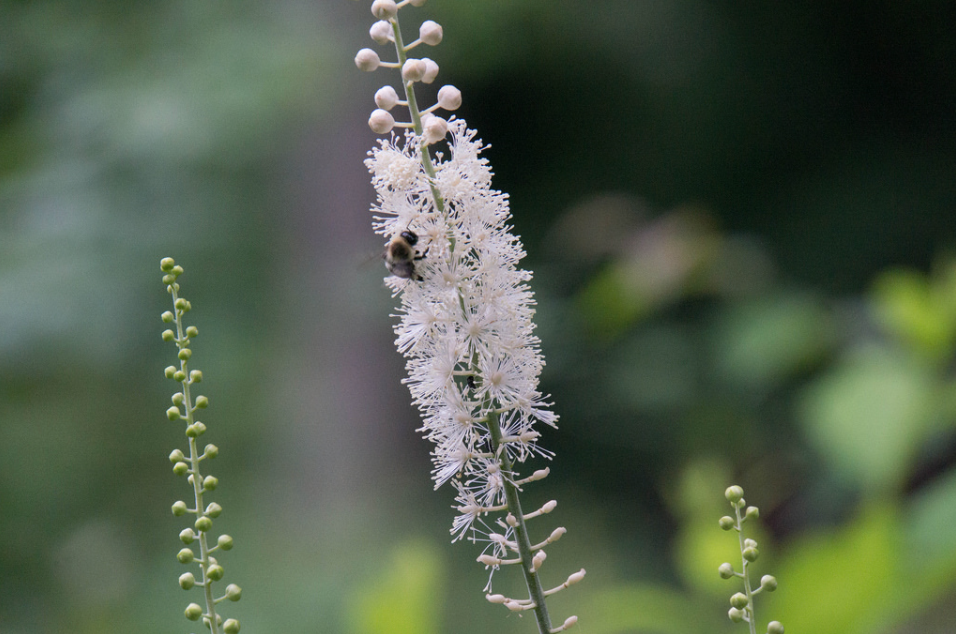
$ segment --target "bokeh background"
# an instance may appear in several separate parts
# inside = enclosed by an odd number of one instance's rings
[[[557,498],[560,507],[537,530],[568,527],[543,569],[548,586],[585,566],[587,581],[551,601],[556,621],[577,612],[580,632],[662,634],[745,631],[725,618],[736,584],[718,579],[716,566],[735,557],[735,537],[718,530],[725,486],[737,482],[761,511],[757,574],[774,573],[781,588],[757,603],[759,621],[778,619],[794,634],[952,633],[956,627],[956,375],[956,5],[942,0],[775,3],[511,0],[499,2],[434,1],[401,14],[409,38],[423,18],[442,23],[446,41],[427,54],[441,64],[440,80],[464,92],[463,115],[488,144],[498,188],[510,193],[515,227],[527,246],[546,365],[541,386],[554,397],[562,425],[542,441],[557,453],[550,478],[526,491],[529,505]],[[201,595],[177,587],[180,520],[168,508],[190,491],[171,471],[167,454],[184,443],[182,425],[164,418],[175,385],[162,376],[176,352],[159,338],[169,300],[161,282],[160,257],[176,257],[199,336],[192,365],[205,373],[207,436],[222,452],[207,468],[221,480],[213,498],[226,509],[215,527],[234,536],[237,548],[221,557],[228,581],[244,587],[243,600],[225,608],[249,632],[433,633],[532,632],[533,621],[484,602],[486,575],[471,544],[449,544],[452,492],[431,490],[427,445],[418,436],[391,330],[395,302],[386,290],[368,209],[373,197],[362,161],[376,139],[365,124],[376,88],[396,80],[393,73],[361,74],[351,62],[373,20],[365,0],[276,0],[268,2],[1,0],[0,22],[0,633],[195,632],[181,611]],[[508,570],[495,578],[499,592],[517,588]]]

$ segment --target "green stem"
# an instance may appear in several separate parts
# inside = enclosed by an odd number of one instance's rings
[[[200,555],[199,562],[202,572],[202,583],[205,595],[206,609],[205,617],[209,618],[209,626],[211,634],[221,634],[215,607],[215,602],[212,591],[212,581],[208,576],[208,570],[210,566],[210,549],[208,545],[206,532],[199,532],[198,539],[200,547]],[[188,441],[190,453],[189,459],[195,500],[195,513],[197,518],[203,514],[203,491],[202,477],[200,471],[200,455],[195,437],[189,437]],[[184,408],[186,417],[187,427],[195,423],[190,388],[191,381],[186,360],[181,360],[181,370],[185,376],[182,382],[184,399]],[[177,285],[173,283],[172,288],[175,320],[177,329],[177,344],[181,350],[185,347],[180,343],[186,340],[182,324],[182,311],[175,307],[178,299]]]
[[[531,599],[535,605],[533,609],[540,634],[550,634],[551,623],[547,608],[544,590],[538,575],[532,568],[532,548],[520,502],[517,488],[510,479],[513,475],[513,462],[501,442],[502,435],[500,429],[498,413],[491,412],[488,417],[488,423],[492,439],[493,449],[499,455],[506,499],[509,511],[516,521],[514,528],[522,568]]]
[[[742,565],[742,572],[745,592],[748,602],[746,608],[747,618],[750,634],[756,634],[756,629],[753,596],[748,570],[749,562],[743,556],[744,547],[743,524],[743,520],[739,506],[734,504],[735,513],[737,522],[737,528],[739,545],[741,553]]]

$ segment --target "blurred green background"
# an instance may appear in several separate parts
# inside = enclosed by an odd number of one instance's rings
[[[514,224],[528,247],[546,367],[541,383],[561,416],[560,432],[545,431],[544,445],[557,452],[550,479],[527,489],[528,505],[559,500],[541,535],[558,523],[570,531],[548,554],[546,586],[585,566],[588,579],[550,605],[556,621],[577,612],[580,632],[662,634],[745,631],[725,618],[735,584],[719,580],[715,568],[735,555],[734,539],[717,528],[726,485],[739,483],[762,512],[757,576],[772,571],[781,589],[756,605],[761,626],[774,617],[795,634],[952,633],[956,627],[956,140],[956,4],[944,1],[763,3],[512,0],[436,0],[402,14],[408,38],[423,18],[442,23],[446,42],[427,53],[442,65],[438,85],[452,82],[464,91],[463,115],[488,143],[497,187],[511,194]],[[374,197],[362,161],[375,140],[366,123],[374,91],[395,76],[357,72],[351,58],[370,43],[368,1],[207,2],[0,1],[0,633],[195,632],[181,611],[200,595],[177,587],[180,520],[168,508],[190,492],[165,458],[184,443],[181,425],[164,417],[174,386],[161,374],[176,353],[159,339],[169,301],[161,283],[160,257],[176,257],[198,331],[192,366],[205,372],[207,439],[222,450],[210,467],[221,483],[213,498],[226,509],[215,526],[237,540],[220,562],[245,596],[224,610],[249,632],[435,633],[532,632],[534,622],[485,603],[475,547],[449,543],[451,491],[431,491],[428,454],[392,342],[393,302],[384,286],[368,209]],[[496,592],[518,587],[508,570],[496,577]]]

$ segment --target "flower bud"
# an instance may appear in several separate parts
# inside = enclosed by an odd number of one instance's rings
[[[221,515],[223,508],[218,504],[212,501],[207,507],[205,511],[205,515],[215,519]]]
[[[229,584],[226,588],[225,593],[225,597],[229,600],[234,602],[239,601],[241,597],[242,591],[241,587],[236,584]]]
[[[178,265],[176,265],[172,268],[171,273],[177,276],[181,275],[184,271],[182,267]]]
[[[784,634],[784,626],[778,621],[772,621],[768,623],[767,634]]]
[[[375,0],[372,5],[371,10],[373,15],[380,20],[388,20],[395,17],[397,14],[398,8],[394,0]]]
[[[188,590],[195,586],[195,578],[193,574],[188,572],[183,574],[179,578],[179,584],[183,590]]]
[[[438,105],[442,108],[448,111],[455,111],[462,105],[462,95],[460,90],[451,85],[446,85],[441,88],[438,93]]]
[[[201,533],[208,532],[212,527],[212,520],[207,517],[201,517],[196,520],[194,525],[196,530]]]
[[[751,520],[759,518],[759,511],[758,507],[754,506],[748,506],[745,512],[745,519]]]
[[[431,84],[437,76],[439,72],[439,67],[437,63],[428,58],[423,58],[422,60],[425,64],[425,72],[421,80],[424,84]]]
[[[585,577],[586,573],[585,569],[582,568],[581,570],[575,573],[571,574],[568,578],[566,583],[570,586],[581,581]]]
[[[179,476],[183,476],[187,473],[189,469],[189,465],[185,462],[177,462],[173,467],[173,471],[175,475]]]
[[[377,91],[374,97],[376,105],[380,108],[387,111],[392,109],[399,102],[399,96],[393,87],[389,86],[384,86]]]
[[[731,579],[734,575],[734,571],[733,566],[729,562],[725,562],[719,566],[718,570],[719,574],[722,579]]]
[[[373,24],[369,31],[370,36],[377,44],[386,44],[394,39],[394,35],[391,24],[384,20],[379,20]]]
[[[195,560],[195,554],[191,549],[187,548],[182,548],[177,554],[177,559],[180,563],[184,564],[188,564]]]
[[[172,379],[174,375],[176,371],[176,370],[175,366],[169,366],[165,368],[164,373],[166,377],[166,378]]]
[[[185,380],[186,376],[186,374],[181,370],[177,370],[173,375],[173,380],[177,382],[181,382]]]
[[[760,587],[768,591],[768,592],[772,592],[778,587],[778,583],[775,577],[771,575],[764,575],[761,579],[761,583]]]
[[[175,449],[170,453],[169,458],[170,462],[174,463],[182,461],[186,458],[183,453],[180,449]]]
[[[746,595],[742,593],[738,592],[733,595],[730,599],[731,606],[738,609],[744,609],[748,604],[748,599]]]
[[[175,333],[172,330],[168,329],[162,332],[162,341],[167,342],[173,341],[175,337]]]
[[[754,547],[745,548],[742,552],[742,555],[745,560],[752,563],[758,559],[759,555],[759,550]]]
[[[728,516],[724,516],[719,519],[719,525],[722,530],[729,531],[735,527],[735,521],[733,517]]]
[[[219,565],[213,565],[208,568],[207,573],[208,578],[213,581],[217,581],[222,579],[224,575],[224,569]]]
[[[185,610],[185,614],[186,618],[192,621],[198,621],[203,614],[203,610],[198,604],[194,603],[190,603]]]
[[[223,630],[225,634],[238,634],[240,630],[240,625],[239,621],[233,618],[231,618],[226,620],[223,624]]]
[[[183,393],[179,392],[179,393],[174,394],[171,398],[172,403],[178,407],[184,402],[184,397]]]
[[[442,27],[437,23],[431,20],[427,20],[420,25],[419,35],[422,42],[430,46],[436,46],[442,41],[443,33]]]
[[[189,372],[190,383],[198,383],[202,381],[203,376],[201,370],[193,370]]]
[[[377,109],[372,112],[368,122],[370,129],[377,134],[385,134],[391,131],[395,124],[395,121],[392,115],[384,109]]]
[[[167,418],[171,421],[175,421],[181,419],[181,413],[178,407],[173,407],[169,408],[166,412]]]
[[[725,492],[725,498],[732,503],[734,503],[741,499],[744,493],[742,487],[735,485],[734,486],[728,487]]]
[[[744,547],[747,548],[756,548],[758,545],[756,541],[754,539],[750,538],[746,538],[744,541]]]
[[[217,446],[213,444],[207,444],[204,449],[204,456],[211,459],[216,458],[219,454],[219,450]]]
[[[578,616],[572,615],[567,618],[564,622],[562,626],[561,626],[564,631],[574,626],[578,620]]]
[[[401,72],[404,80],[408,82],[414,82],[421,81],[426,72],[426,65],[424,61],[420,59],[410,58],[403,64]]]
[[[173,268],[175,264],[174,259],[169,257],[161,259],[161,270],[165,273],[169,273]]]
[[[186,361],[190,358],[192,354],[191,350],[187,348],[184,348],[179,351],[177,356],[181,360]]]
[[[205,409],[208,405],[208,397],[201,395],[196,398],[195,405],[196,409]]]
[[[354,60],[356,65],[360,70],[369,72],[377,69],[380,65],[381,61],[377,53],[371,49],[367,48],[362,48],[356,55]]]
[[[210,491],[214,490],[218,485],[218,479],[215,477],[210,475],[203,478],[203,489],[206,491]]]
[[[423,131],[422,140],[423,144],[428,145],[438,142],[444,139],[448,131],[448,124],[446,120],[440,117],[434,116],[430,116],[423,124]]]
[[[178,517],[184,515],[188,510],[185,502],[181,500],[176,502],[171,506],[173,515]]]
[[[180,532],[179,537],[182,542],[187,545],[191,543],[195,540],[196,535],[192,528],[187,528]]]
[[[222,550],[227,551],[232,549],[234,545],[234,540],[229,534],[224,534],[219,536],[217,543],[218,547]]]
[[[187,312],[188,301],[181,297],[176,300],[174,304],[176,309],[183,312]]]
[[[486,594],[486,600],[492,603],[501,604],[505,603],[508,599],[504,595],[498,594]]]
[[[165,323],[169,323],[173,321],[174,317],[173,313],[170,311],[165,311],[161,316],[163,322]]]
[[[732,622],[737,623],[741,622],[743,620],[744,614],[742,610],[735,608],[731,608],[728,612],[728,616]]]

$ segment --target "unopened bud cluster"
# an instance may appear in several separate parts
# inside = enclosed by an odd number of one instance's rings
[[[233,548],[233,538],[225,534],[219,535],[214,546],[210,546],[210,535],[214,521],[222,512],[222,507],[215,502],[205,503],[204,496],[218,487],[218,479],[211,475],[202,475],[200,466],[203,461],[217,457],[220,450],[213,444],[206,444],[200,454],[198,440],[206,431],[206,425],[196,419],[197,414],[208,406],[208,399],[201,395],[193,395],[193,390],[203,379],[202,371],[187,367],[193,354],[189,344],[199,335],[196,326],[183,327],[184,314],[191,310],[191,303],[179,294],[180,286],[177,280],[184,270],[169,257],[161,260],[163,281],[173,299],[174,310],[164,312],[161,316],[163,323],[171,326],[162,333],[163,341],[177,343],[179,366],[171,365],[165,369],[165,376],[179,384],[180,388],[172,396],[172,406],[165,411],[168,420],[186,422],[185,433],[188,445],[188,455],[178,447],[169,454],[174,474],[185,477],[193,490],[195,504],[191,507],[181,500],[172,504],[172,514],[178,517],[194,515],[193,524],[180,532],[179,537],[184,546],[176,556],[181,564],[199,564],[200,580],[190,571],[179,576],[179,584],[185,591],[197,587],[204,590],[206,609],[195,603],[190,603],[185,610],[186,619],[195,621],[202,620],[212,633],[236,634],[241,630],[237,619],[224,620],[216,611],[215,605],[224,600],[239,601],[242,591],[238,585],[229,583],[221,597],[214,598],[211,585],[224,577],[224,570],[212,553]]]
[[[430,84],[434,82],[439,72],[439,64],[427,57],[408,57],[408,52],[419,46],[436,46],[443,40],[443,28],[432,20],[425,20],[419,27],[419,37],[407,45],[403,43],[398,22],[398,10],[406,5],[421,6],[425,0],[412,1],[406,0],[398,4],[393,0],[375,0],[372,5],[372,14],[379,20],[371,26],[369,33],[372,40],[381,45],[394,44],[397,55],[397,62],[383,62],[378,53],[370,48],[361,49],[355,56],[356,67],[364,71],[373,71],[381,67],[400,70],[405,100],[401,99],[394,87],[387,85],[375,93],[376,109],[370,114],[369,125],[376,134],[388,134],[394,127],[411,128],[420,136],[424,146],[443,140],[448,132],[448,121],[432,113],[439,109],[451,112],[457,110],[462,102],[461,91],[448,84],[439,90],[436,104],[420,111],[414,97],[415,82]],[[408,107],[410,121],[398,123],[391,111],[397,106]]]
[[[718,572],[721,578],[726,579],[740,578],[743,582],[745,592],[737,592],[731,596],[728,616],[734,623],[748,622],[751,632],[756,632],[753,600],[756,595],[764,591],[773,592],[777,587],[777,579],[770,575],[765,575],[761,578],[759,587],[753,589],[748,567],[760,557],[757,541],[743,536],[743,524],[749,520],[756,520],[759,516],[759,509],[755,506],[747,506],[743,494],[743,488],[735,485],[726,489],[725,496],[733,508],[735,515],[721,517],[718,524],[725,531],[735,530],[738,534],[741,556],[741,571],[736,571],[731,563],[725,562],[718,567]],[[771,621],[767,628],[767,634],[784,634],[784,627],[779,621]]]

